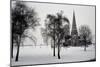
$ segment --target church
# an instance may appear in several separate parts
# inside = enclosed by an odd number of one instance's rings
[[[72,26],[71,30],[71,32],[69,28],[69,33],[70,31],[69,35],[68,32],[65,33],[67,34],[65,37],[65,41],[63,45],[66,46],[78,46],[79,45],[79,41],[78,37],[79,39],[78,34],[77,27],[75,15],[75,14],[74,10],[73,13],[72,24],[71,28]]]
[[[73,46],[77,46],[78,44],[78,34],[77,27],[76,23],[75,12],[73,12],[73,19],[72,23],[71,36],[71,45]]]

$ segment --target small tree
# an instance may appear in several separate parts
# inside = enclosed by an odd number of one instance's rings
[[[44,44],[45,42],[47,46],[48,44],[48,38],[47,29],[45,28],[41,28],[41,34],[43,38]]]
[[[86,49],[87,45],[88,47],[87,42],[91,36],[91,31],[89,27],[90,26],[84,25],[82,25],[79,29],[79,34],[82,39],[82,40],[84,44],[84,48],[85,46],[84,51],[86,51]]]
[[[46,25],[46,30],[48,30],[47,33],[47,35],[51,37],[53,40],[54,44],[53,49],[54,47],[53,56],[55,56],[55,36],[56,38],[55,33],[55,22],[56,16],[48,14],[46,20],[45,27]],[[47,24],[47,22],[48,22],[48,23]]]
[[[58,59],[60,59],[60,48],[62,43],[62,39],[63,40],[65,36],[65,32],[64,29],[65,29],[63,24],[66,23],[69,25],[69,19],[68,18],[63,16],[62,14],[63,14],[62,10],[59,14],[58,12],[57,15],[56,23],[57,21],[56,26],[57,24],[56,29],[57,40],[58,38],[57,42],[58,48]],[[69,33],[69,32],[68,31],[68,33]]]
[[[20,44],[21,40],[21,37],[23,33],[25,30],[26,29],[31,26],[32,27],[38,26],[37,25],[37,21],[36,12],[32,9],[26,6],[25,2],[16,2],[14,7],[12,7],[11,17],[12,25],[12,35],[16,35],[17,48],[17,52],[16,59],[14,60],[18,61],[19,51]],[[13,36],[13,38],[14,38],[14,37]],[[12,43],[12,45],[13,45],[13,44]],[[12,48],[13,50],[13,47]]]

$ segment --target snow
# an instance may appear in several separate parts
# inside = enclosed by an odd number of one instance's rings
[[[70,47],[66,48],[62,47],[61,49],[60,56],[61,54],[61,59],[58,59],[57,54],[57,48],[56,51],[56,55],[54,58],[53,54],[53,50],[50,45],[48,46],[28,46],[20,47],[19,61],[17,62],[15,62],[16,48],[15,46],[14,51],[14,58],[10,60],[13,62],[11,62],[12,66],[19,65],[28,65],[32,64],[30,65],[36,64],[40,64],[55,63],[69,62],[73,62],[84,61],[90,60],[95,58],[95,47],[96,46],[92,45],[87,48],[87,51],[84,51],[84,47]]]

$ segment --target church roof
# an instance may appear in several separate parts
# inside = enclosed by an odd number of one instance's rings
[[[72,37],[73,35],[77,35],[78,37],[77,27],[76,23],[75,12],[73,10],[73,16],[72,27],[71,33]]]

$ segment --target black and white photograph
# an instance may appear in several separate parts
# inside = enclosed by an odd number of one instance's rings
[[[34,65],[53,64],[71,63],[82,62],[87,62],[96,61],[96,19],[96,6],[94,5],[86,5],[76,4],[58,3],[53,3],[30,1],[20,1],[14,0],[16,1],[11,1],[10,6],[10,17],[11,33],[10,55],[10,66],[19,66]]]

